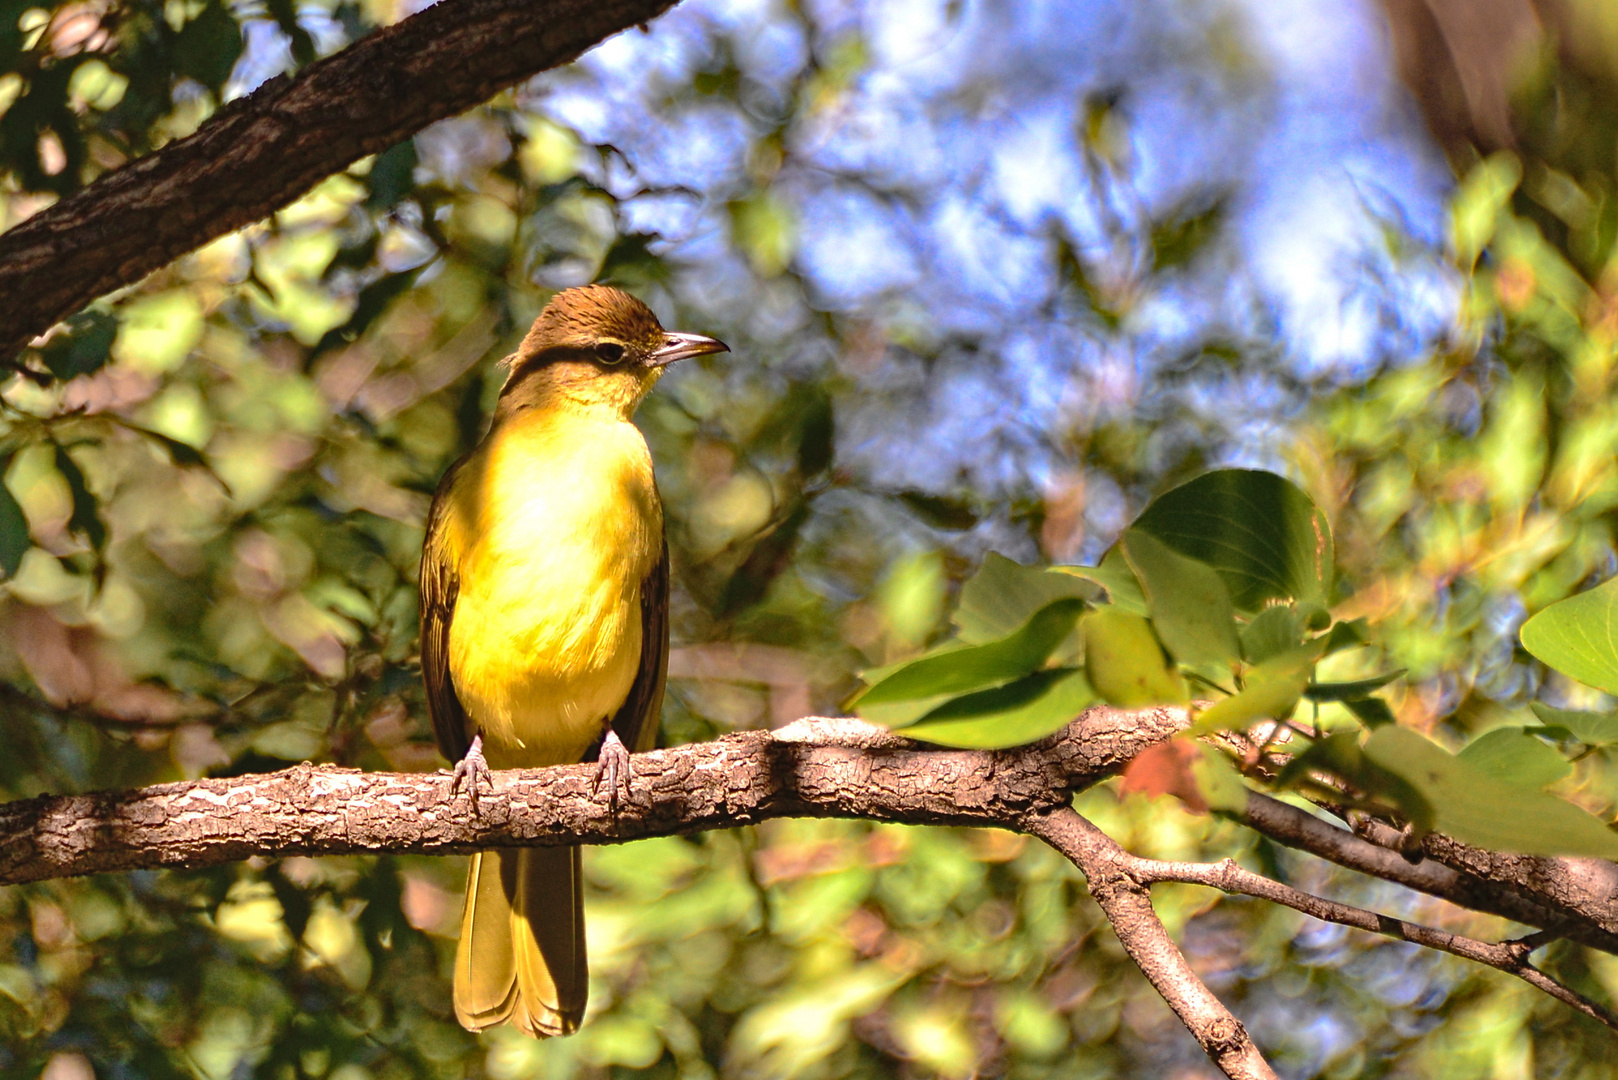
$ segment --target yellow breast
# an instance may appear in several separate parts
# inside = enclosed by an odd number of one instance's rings
[[[457,556],[460,584],[449,633],[449,665],[456,692],[495,768],[530,767],[579,761],[632,688],[641,650],[639,585],[661,555],[662,522],[649,452],[638,430],[626,421],[593,413],[560,409],[524,411],[499,424],[459,472],[450,495],[449,550]]]

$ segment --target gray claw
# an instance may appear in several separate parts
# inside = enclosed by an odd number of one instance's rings
[[[598,754],[597,771],[592,791],[592,795],[599,795],[603,780],[606,784],[609,807],[615,814],[619,804],[620,787],[627,802],[629,791],[629,783],[632,772],[631,755],[615,731],[608,727]]]
[[[479,784],[487,786],[492,793],[494,788],[492,773],[483,753],[481,735],[477,735],[473,740],[466,754],[454,767],[450,781],[450,796],[452,800],[465,782],[473,813],[477,813],[479,808]]]

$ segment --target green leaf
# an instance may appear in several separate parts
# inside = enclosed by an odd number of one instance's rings
[[[1240,640],[1244,657],[1250,662],[1256,664],[1301,645],[1305,635],[1305,618],[1295,605],[1273,605],[1264,609],[1240,630]]]
[[[72,502],[72,510],[68,525],[70,531],[83,535],[96,551],[103,550],[106,540],[106,527],[100,516],[97,501],[88,489],[83,473],[64,447],[56,445],[54,449],[55,467],[69,485]]]
[[[965,693],[1003,684],[1038,670],[1071,631],[1087,605],[1078,598],[1063,598],[1041,608],[1017,632],[999,640],[921,657],[880,680],[855,701],[857,709],[872,705]]]
[[[1302,696],[1314,664],[1318,661],[1321,645],[1312,643],[1275,656],[1256,666],[1248,673],[1240,692],[1217,702],[1199,715],[1191,730],[1200,733],[1241,728],[1261,718],[1284,719],[1291,714]]]
[[[1329,656],[1344,650],[1361,646],[1369,641],[1368,620],[1362,617],[1353,620],[1339,621],[1332,625],[1324,655]]]
[[[1503,727],[1487,732],[1464,747],[1456,758],[1497,780],[1536,790],[1541,790],[1569,775],[1572,770],[1571,764],[1552,748],[1520,727]]]
[[[957,748],[993,749],[1020,745],[1037,740],[1062,728],[1098,698],[1080,669],[1055,668],[1036,672],[1006,685],[958,697],[934,709],[916,724],[901,729],[905,737]]]
[[[1230,596],[1218,574],[1206,564],[1176,552],[1149,534],[1130,530],[1120,544],[1146,595],[1152,623],[1165,647],[1178,662],[1192,668],[1207,666],[1222,670],[1222,676],[1228,676],[1241,657]]]
[[[1543,855],[1577,855],[1618,858],[1618,836],[1594,815],[1552,795],[1499,780],[1408,729],[1388,725],[1373,732],[1363,748],[1367,761],[1408,783],[1433,809],[1433,827],[1459,840],[1492,850]]]
[[[3,479],[11,464],[12,455],[7,455],[0,462],[0,570],[6,578],[14,577],[18,571],[24,555],[31,545],[29,526],[23,511]]]
[[[1057,572],[1055,568],[1023,566],[997,553],[989,552],[977,573],[963,584],[953,620],[958,630],[958,641],[964,644],[980,644],[1006,636],[1020,627],[1038,610],[1056,600],[1071,597],[1093,601],[1099,598],[1100,590],[1090,582]]]
[[[1148,607],[1140,584],[1119,546],[1115,545],[1103,558],[1098,567],[1083,567],[1063,566],[1053,567],[1052,571],[1077,577],[1094,583],[1106,591],[1108,604],[1130,614],[1144,617],[1148,616]]]
[[[1618,745],[1618,714],[1581,711],[1561,709],[1535,702],[1529,706],[1547,727],[1565,731],[1568,737],[1588,746],[1600,747]]]
[[[1380,698],[1347,699],[1341,703],[1366,727],[1374,729],[1382,726],[1396,723],[1397,719],[1388,704]]]
[[[172,53],[176,71],[191,77],[210,89],[218,91],[228,78],[243,48],[243,38],[239,25],[231,15],[226,4],[222,0],[209,4],[183,26],[173,40]]]
[[[1305,696],[1314,701],[1337,701],[1341,702],[1362,700],[1405,674],[1405,668],[1365,679],[1355,681],[1311,684],[1305,691]]]
[[[63,381],[95,372],[107,363],[118,331],[117,319],[104,312],[87,310],[67,319],[65,330],[54,335],[41,351],[41,358],[52,375]]]
[[[1148,619],[1109,607],[1088,614],[1083,622],[1087,674],[1091,685],[1104,700],[1121,707],[1130,708],[1161,704],[1181,703],[1187,700],[1186,686],[1168,661]]]
[[[1279,599],[1324,603],[1330,600],[1333,559],[1332,539],[1325,517],[1302,490],[1281,476],[1263,471],[1230,469],[1205,474],[1156,498],[1132,527],[1151,534],[1180,553],[1207,563],[1221,575],[1238,610],[1260,612],[1268,600]]]
[[[1400,810],[1416,832],[1423,834],[1433,829],[1434,809],[1421,793],[1401,777],[1378,767],[1366,757],[1357,732],[1342,731],[1317,741],[1293,758],[1281,771],[1277,783],[1282,787],[1295,787],[1314,772],[1328,772],[1340,778],[1367,795],[1384,797]]]
[[[1523,647],[1539,660],[1581,682],[1611,693],[1618,693],[1618,577],[1594,588],[1548,606],[1524,623],[1520,634]]]

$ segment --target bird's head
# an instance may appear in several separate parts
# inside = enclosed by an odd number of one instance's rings
[[[649,307],[624,291],[608,286],[591,285],[565,290],[554,297],[539,316],[514,355],[506,359],[511,370],[501,394],[499,415],[506,415],[527,408],[561,405],[614,411],[628,418],[670,363],[685,358],[728,351],[727,345],[711,337],[665,331]]]

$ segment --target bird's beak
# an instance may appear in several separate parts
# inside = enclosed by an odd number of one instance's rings
[[[650,355],[649,366],[662,367],[677,361],[693,357],[730,351],[726,344],[714,338],[695,334],[668,332],[664,334],[663,344]]]

